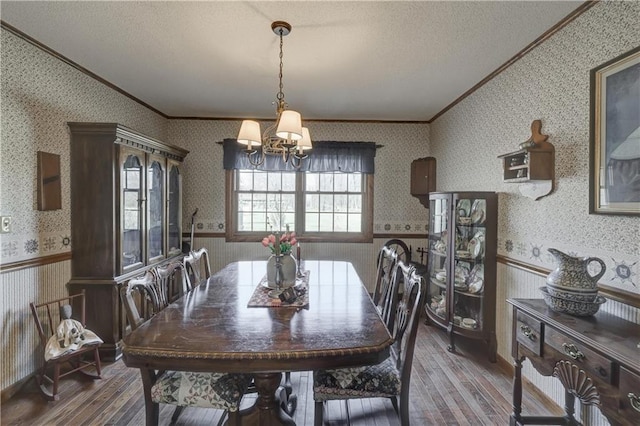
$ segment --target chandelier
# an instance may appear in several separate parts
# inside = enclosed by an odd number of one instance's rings
[[[279,90],[273,103],[276,107],[277,117],[275,123],[269,127],[261,134],[260,124],[253,120],[243,120],[236,142],[247,146],[245,152],[251,165],[255,167],[262,165],[267,155],[280,155],[285,163],[289,162],[296,169],[300,168],[302,162],[307,156],[304,152],[313,148],[308,128],[302,126],[302,121],[300,113],[287,109],[288,105],[284,99],[283,84],[282,80],[283,74],[283,37],[289,34],[292,28],[289,23],[282,21],[276,21],[271,24],[272,31],[280,38]]]

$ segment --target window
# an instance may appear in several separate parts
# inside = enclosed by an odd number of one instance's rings
[[[236,192],[237,204],[237,232],[259,232],[263,233],[270,230],[279,231],[285,230],[287,225],[292,229],[296,229],[296,219],[295,215],[296,197],[295,172],[269,172],[249,170],[237,170]]]
[[[234,241],[253,241],[264,236],[265,232],[280,232],[285,230],[287,226],[308,241],[370,241],[372,237],[372,196],[371,192],[373,175],[356,172],[349,173],[339,172],[310,172],[239,170],[227,170],[227,239]]]
[[[312,151],[297,172],[289,163],[283,163],[281,157],[267,155],[263,164],[257,170],[250,164],[241,146],[234,139],[225,139],[222,144],[224,149],[223,166],[226,171],[226,240],[231,241],[256,241],[264,237],[265,232],[284,232],[287,226],[306,241],[316,241],[371,242],[373,237],[373,189],[374,159],[377,147],[374,142],[352,142],[314,141]]]
[[[338,232],[361,233],[363,228],[362,219],[363,179],[361,173],[321,172],[323,173],[305,173],[304,180],[305,232]]]

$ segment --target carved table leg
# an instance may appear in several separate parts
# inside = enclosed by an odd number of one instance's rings
[[[281,407],[281,399],[286,393],[283,388],[282,392],[278,392],[282,377],[282,373],[255,373],[254,380],[258,395],[255,405],[247,409],[240,412],[241,422],[242,425],[259,425],[263,426],[280,425],[288,425],[295,426],[295,422],[291,418]]]
[[[157,378],[156,370],[141,368],[140,371],[143,384],[143,388],[145,400],[145,415],[146,419],[145,422],[146,426],[151,426],[158,425],[159,415],[159,405],[151,401],[151,389]]]
[[[514,361],[513,394],[513,410],[512,414],[510,418],[510,425],[513,426],[521,422],[522,388],[522,380],[521,376],[522,362],[523,358],[515,358]]]

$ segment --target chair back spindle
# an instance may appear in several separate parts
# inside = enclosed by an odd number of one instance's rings
[[[211,270],[208,250],[203,247],[196,251],[192,251],[186,256],[183,259],[184,274],[186,278],[183,282],[183,293],[186,293],[192,290],[195,286],[199,285],[202,280],[207,279],[211,276]]]
[[[397,272],[398,280],[402,279],[403,285],[402,298],[399,299],[395,309],[395,322],[393,331],[394,343],[392,347],[392,356],[395,357],[397,369],[401,372],[402,391],[408,393],[410,376],[417,333],[419,323],[420,311],[420,307],[424,305],[425,291],[425,285],[424,277],[417,273],[414,266],[407,267],[404,263],[400,261],[397,267]]]
[[[162,308],[160,297],[157,293],[156,283],[156,274],[151,271],[147,271],[143,276],[131,279],[122,287],[121,297],[128,321],[133,331],[143,323],[159,312]]]
[[[180,273],[180,278],[184,281],[183,264],[178,262],[174,262],[164,265],[155,267],[152,270],[155,276],[155,285],[157,289],[159,306],[161,309],[167,306],[172,300],[172,295],[175,294],[176,284],[178,280],[177,274]],[[180,286],[181,288],[184,284],[182,282]]]

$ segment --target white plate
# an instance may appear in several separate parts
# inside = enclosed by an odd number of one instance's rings
[[[469,284],[468,289],[469,292],[475,294],[482,292],[483,288],[483,280],[481,279],[477,279]]]
[[[457,212],[459,217],[467,217],[470,215],[471,211],[471,201],[468,199],[460,199],[462,200],[458,200],[456,211]]]
[[[477,264],[479,265],[475,265],[469,274],[469,281],[470,283],[478,280],[483,280],[484,278],[484,266],[481,264]]]
[[[484,223],[485,219],[486,204],[486,200],[480,199],[474,201],[471,211],[470,215],[473,223],[480,224]]]
[[[477,326],[477,321],[471,318],[463,318],[461,322],[461,326],[467,328],[471,329],[475,329]]]

